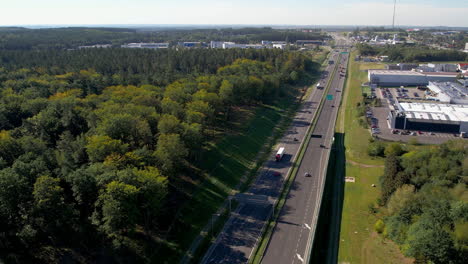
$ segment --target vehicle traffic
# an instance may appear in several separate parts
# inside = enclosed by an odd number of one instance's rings
[[[282,158],[284,154],[284,147],[283,147],[279,148],[279,149],[275,156],[276,162],[279,162]]]

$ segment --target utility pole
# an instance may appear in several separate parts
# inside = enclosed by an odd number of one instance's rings
[[[396,5],[396,0],[394,0],[394,7],[393,14],[392,27],[394,30],[395,26],[395,19]]]

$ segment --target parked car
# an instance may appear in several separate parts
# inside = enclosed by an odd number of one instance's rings
[[[420,135],[422,135],[424,133],[421,131],[416,132]]]

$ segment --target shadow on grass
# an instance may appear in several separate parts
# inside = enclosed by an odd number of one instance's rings
[[[339,242],[343,203],[344,201],[344,190],[345,184],[344,180],[346,169],[345,171],[346,160],[345,156],[344,139],[345,135],[342,133],[335,133],[335,142],[330,157],[327,172],[327,177],[316,232],[310,260],[310,263],[331,263],[335,264],[338,260]]]

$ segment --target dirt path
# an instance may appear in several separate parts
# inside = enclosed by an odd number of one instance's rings
[[[346,160],[347,163],[357,166],[367,168],[382,168],[385,166],[383,165],[371,165],[359,163],[351,160]]]

